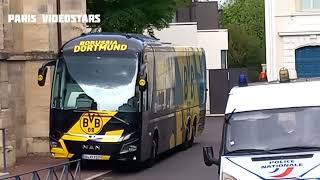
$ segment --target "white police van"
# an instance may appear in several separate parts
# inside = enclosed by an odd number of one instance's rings
[[[203,152],[206,165],[210,166],[214,164],[219,166],[220,180],[258,180],[281,179],[320,179],[320,81],[306,81],[304,82],[296,82],[258,85],[243,87],[236,87],[231,90],[226,109],[225,115],[225,121],[219,159],[214,158],[212,147],[204,147]]]

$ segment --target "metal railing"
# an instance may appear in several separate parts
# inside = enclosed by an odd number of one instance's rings
[[[4,177],[0,177],[0,179],[21,180],[25,179],[36,180],[40,180],[45,178],[47,180],[70,180],[68,179],[75,180],[80,180],[81,178],[81,160],[79,159],[77,160],[71,161],[40,169],[20,174],[11,176]],[[76,165],[74,172],[72,166],[72,165]],[[60,173],[59,171],[62,167],[62,171]],[[44,174],[43,173],[43,172],[48,172]]]

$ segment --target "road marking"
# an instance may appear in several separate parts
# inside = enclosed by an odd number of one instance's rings
[[[103,172],[92,176],[85,179],[86,180],[93,180],[100,177],[105,175],[113,171],[110,171],[112,170],[104,172]]]

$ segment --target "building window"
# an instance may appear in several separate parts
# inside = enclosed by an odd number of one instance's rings
[[[320,0],[300,0],[300,9],[303,10],[320,10]]]

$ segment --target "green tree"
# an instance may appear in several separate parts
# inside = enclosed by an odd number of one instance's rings
[[[260,42],[259,42],[261,47],[264,47],[265,39],[265,17],[264,0],[228,0],[224,5],[220,18],[220,20],[223,26],[230,25],[237,25],[243,28],[244,29],[251,35],[257,36],[259,38]]]
[[[176,10],[181,7],[186,5],[191,1],[187,0],[87,0],[87,5],[88,13],[97,14],[101,14],[101,23],[97,24],[91,24],[90,26],[94,28],[101,27],[102,31],[115,32],[125,32],[142,33],[145,29],[153,27],[159,30],[168,26],[171,21]]]
[[[260,64],[264,63],[265,55],[264,48],[260,47],[259,38],[255,36],[250,34],[242,27],[238,25],[227,25],[226,28],[228,28],[229,36],[228,66],[231,68],[237,68],[239,67],[248,69],[248,73],[250,81],[258,81],[259,72],[261,71]]]
[[[226,28],[228,28],[229,36],[229,44],[228,61],[229,67],[233,68],[238,67],[251,67],[260,66],[261,63],[263,63],[264,55],[263,50],[264,49],[259,46],[259,39],[255,36],[248,34],[247,31],[240,26],[238,25],[227,25]]]
[[[261,70],[261,64],[265,62],[265,29],[264,0],[228,0],[223,6],[219,12],[220,16],[220,22],[223,28],[227,28],[229,31],[229,42],[228,63],[229,67],[237,68],[240,67],[244,67],[248,68],[249,78],[252,81],[256,81]]]

